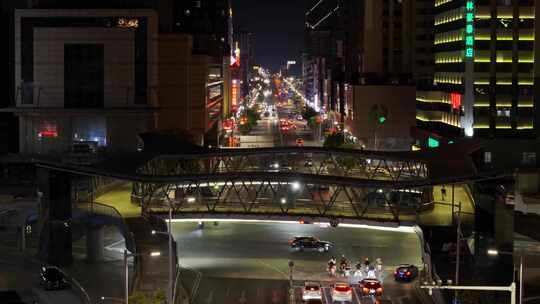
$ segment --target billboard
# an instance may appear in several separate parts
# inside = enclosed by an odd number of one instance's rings
[[[232,82],[232,92],[231,107],[233,112],[235,112],[237,111],[240,92],[240,80],[236,79],[233,79]]]

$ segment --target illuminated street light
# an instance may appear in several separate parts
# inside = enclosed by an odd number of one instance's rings
[[[300,189],[300,183],[298,182],[293,182],[291,185],[293,190],[294,190],[296,191]]]
[[[488,255],[496,256],[499,255],[499,251],[495,249],[488,249],[487,252]]]
[[[281,198],[281,204],[286,204],[287,202],[286,198]]]

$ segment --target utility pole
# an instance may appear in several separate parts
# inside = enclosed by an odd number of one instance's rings
[[[294,262],[290,260],[288,265],[289,267],[289,288],[290,304],[294,304],[295,302],[294,292],[293,283],[293,272]]]
[[[456,260],[455,281],[456,285],[459,285],[459,280],[460,260],[460,256],[461,234],[461,200],[459,203],[458,210],[457,225],[457,229]],[[457,303],[457,299],[458,291],[456,288],[454,295],[454,303]],[[452,199],[454,196],[453,187],[452,189]]]

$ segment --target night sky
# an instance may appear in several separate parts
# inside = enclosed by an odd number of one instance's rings
[[[304,0],[232,0],[234,25],[236,30],[240,28],[252,33],[254,41],[253,49],[254,49],[255,61],[264,67],[276,71],[288,60],[297,60],[297,65],[294,71],[299,71],[304,41]]]

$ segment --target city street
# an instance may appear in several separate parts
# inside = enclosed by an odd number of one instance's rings
[[[178,253],[179,263],[184,267],[194,269],[203,275],[196,294],[196,303],[202,304],[221,303],[286,303],[289,273],[288,262],[294,261],[293,278],[295,286],[302,286],[306,280],[321,282],[325,286],[329,286],[336,280],[325,273],[326,264],[331,256],[339,257],[343,254],[355,263],[360,259],[369,258],[373,261],[377,258],[382,258],[384,265],[384,278],[383,284],[385,291],[382,298],[395,303],[407,303],[415,297],[411,284],[396,284],[391,276],[394,266],[403,263],[421,264],[421,254],[420,241],[415,233],[369,229],[347,228],[324,228],[314,224],[252,223],[238,223],[222,222],[215,226],[208,221],[203,229],[199,229],[196,222],[174,223],[173,233],[178,245]],[[297,235],[312,235],[334,243],[335,247],[327,253],[309,252],[291,252],[287,241]]]

